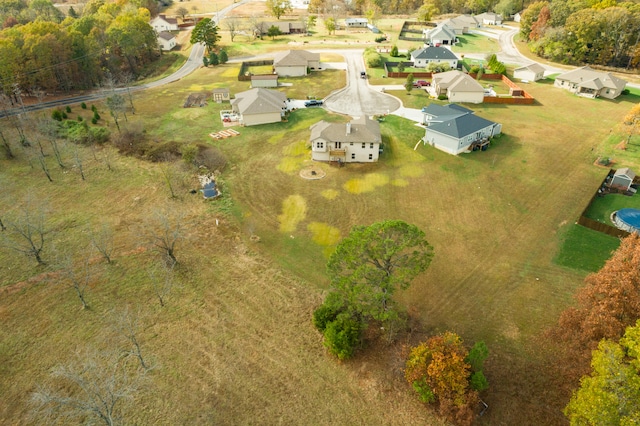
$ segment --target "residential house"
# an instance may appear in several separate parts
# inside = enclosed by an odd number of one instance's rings
[[[433,74],[432,77],[432,88],[436,96],[446,95],[450,102],[459,102],[482,103],[484,99],[484,88],[474,79],[467,74],[456,70]]]
[[[455,155],[482,147],[488,146],[490,138],[501,133],[502,125],[477,116],[471,111],[456,105],[439,106],[433,104],[423,110],[425,117],[429,117],[423,142],[443,151]]]
[[[502,15],[491,12],[486,12],[478,15],[475,15],[476,20],[477,20],[483,24],[481,25],[501,25],[503,20]]]
[[[580,96],[591,98],[602,97],[609,99],[613,99],[620,95],[625,88],[627,82],[615,76],[609,72],[604,72],[596,71],[587,66],[585,66],[557,76],[554,83],[555,86],[572,92]]]
[[[228,88],[214,88],[212,91],[212,97],[213,101],[218,103],[225,102],[229,102],[230,100],[230,92]]]
[[[424,29],[423,34],[425,40],[425,44],[434,46],[447,45],[452,45],[457,42],[457,38],[454,31],[444,24],[440,24],[434,28]]]
[[[411,56],[414,63],[414,67],[419,68],[427,67],[429,63],[448,63],[452,69],[457,68],[458,58],[451,50],[441,47],[429,46],[429,47],[418,49],[411,52]]]
[[[150,24],[158,34],[163,31],[178,31],[178,22],[176,18],[170,18],[163,14],[160,14],[151,20]]]
[[[359,27],[366,28],[369,21],[365,18],[348,18],[346,19],[345,20],[345,27],[348,28],[355,27]]]
[[[537,81],[545,77],[544,76],[545,68],[538,63],[534,63],[529,65],[517,68],[514,71],[514,78],[522,80],[533,81]]]
[[[452,18],[444,20],[440,24],[446,25],[449,29],[453,31],[455,35],[461,35],[469,32],[469,25],[467,22],[460,20],[456,20],[456,18]]]
[[[513,17],[514,22],[520,23],[519,22],[521,21],[522,13],[524,12],[517,12]]]
[[[623,191],[628,191],[633,183],[636,176],[632,170],[628,168],[621,168],[616,170],[609,184],[610,187]]]
[[[320,56],[318,53],[314,53],[303,50],[287,50],[275,54],[274,59],[274,71],[280,76],[306,76],[309,70],[319,69],[320,65]]]
[[[161,31],[157,37],[158,45],[162,51],[169,51],[173,49],[176,45],[176,37],[172,34],[166,31]]]
[[[300,34],[305,32],[306,28],[304,23],[300,21],[272,21],[268,22],[260,22],[260,35],[266,35],[269,29],[273,26],[277,27],[280,31],[281,34]]]
[[[379,122],[364,116],[346,123],[330,123],[323,120],[311,126],[310,140],[312,147],[312,159],[316,161],[357,162],[374,162],[378,160],[380,151],[381,137]]]
[[[478,19],[472,15],[466,14],[462,14],[452,19],[459,23],[460,23],[465,26],[470,30],[472,29],[479,28],[481,25],[481,21],[478,21]]]
[[[278,87],[278,74],[265,74],[263,75],[251,75],[251,88],[269,88]]]
[[[239,122],[245,126],[249,126],[270,123],[280,122],[286,111],[286,95],[278,91],[261,88],[254,88],[244,92],[237,93],[234,99],[231,100],[231,108],[239,117]]]

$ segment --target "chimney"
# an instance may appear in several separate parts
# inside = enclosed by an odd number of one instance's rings
[[[351,123],[347,123],[346,126],[346,133],[347,135],[351,134]]]

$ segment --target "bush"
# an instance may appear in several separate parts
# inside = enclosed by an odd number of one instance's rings
[[[349,358],[353,355],[355,348],[359,344],[362,327],[359,322],[346,313],[342,313],[333,321],[327,324],[324,333],[324,339],[323,343],[328,349],[331,354],[336,356],[341,360]]]
[[[97,109],[95,105],[93,105],[92,104],[91,109],[94,113],[97,112]]]
[[[98,119],[99,121],[101,117],[100,116],[97,111],[94,111],[93,118],[97,121]]]
[[[62,119],[66,119],[68,118],[67,114],[63,111],[61,111],[61,115]]]
[[[316,309],[313,313],[313,324],[320,332],[324,332],[328,324],[336,320],[337,316],[340,314],[341,310],[336,307],[331,305],[327,303],[324,303]]]
[[[471,375],[470,382],[470,387],[475,390],[479,392],[488,389],[489,385],[488,381],[484,375],[482,371],[477,371]]]
[[[110,137],[110,132],[107,128],[98,126],[99,127],[93,127],[89,128],[89,133],[91,140],[95,143],[102,144],[108,141]]]
[[[51,115],[54,120],[58,121],[62,121],[63,118],[62,113],[60,110],[54,110]]]
[[[226,165],[226,159],[223,154],[219,149],[212,147],[205,147],[204,149],[200,149],[195,159],[195,165],[200,166],[206,167],[209,171],[223,171]]]
[[[83,120],[82,116],[78,116],[77,119],[78,122],[82,122]]]
[[[394,45],[391,50],[390,52],[390,56],[393,57],[398,57],[399,55],[398,49],[396,45]]]
[[[70,106],[66,106],[66,111],[67,113],[71,113],[71,111],[72,111]]]
[[[448,99],[447,95],[443,94],[439,95],[437,99],[440,100],[446,100]]]
[[[481,68],[480,66],[476,65],[475,65],[471,67],[469,71],[472,74],[478,74]]]
[[[183,145],[180,150],[182,157],[183,161],[188,164],[193,164],[195,160],[196,156],[198,152],[198,148],[196,145],[190,144],[186,144],[188,145]]]
[[[378,36],[380,37],[376,37],[375,40],[376,43],[380,43],[387,40],[387,37],[385,36]]]
[[[96,125],[98,121],[94,116],[91,120],[91,123],[95,125]]]
[[[219,62],[220,64],[224,64],[228,62],[228,55],[224,49],[221,49],[219,53]]]
[[[625,88],[621,93],[623,95],[628,95],[630,94],[630,90]]]
[[[382,63],[383,63],[381,55],[373,48],[368,48],[365,50],[364,57],[365,61],[370,68],[378,68],[382,67]]]
[[[86,110],[87,108],[87,106],[85,102],[82,102],[81,104],[81,108]]]

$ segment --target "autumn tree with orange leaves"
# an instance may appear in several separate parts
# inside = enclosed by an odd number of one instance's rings
[[[569,373],[583,375],[588,370],[591,353],[602,339],[608,339],[616,341],[622,337],[626,328],[633,325],[640,317],[640,237],[635,233],[623,239],[620,246],[613,254],[600,271],[589,275],[585,280],[586,285],[576,293],[577,304],[562,313],[554,333],[566,350],[568,364],[566,367],[574,370]]]
[[[470,357],[470,352],[466,349],[460,336],[450,331],[434,336],[411,349],[405,365],[405,378],[412,386],[424,403],[437,403],[440,414],[459,424],[467,425],[472,423],[475,417],[475,409],[478,405],[479,398],[477,390],[482,390],[474,388],[471,378],[477,373],[482,374],[481,365],[487,355]],[[483,342],[480,346],[487,350]]]

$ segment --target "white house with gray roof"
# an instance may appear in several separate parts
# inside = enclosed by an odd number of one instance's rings
[[[152,19],[149,23],[154,29],[158,33],[165,31],[175,31],[179,30],[177,18],[170,18],[163,14],[159,14],[159,15]]]
[[[429,47],[417,49],[411,52],[411,56],[414,63],[414,67],[419,68],[423,68],[427,67],[429,63],[448,63],[452,69],[457,68],[458,58],[451,50],[441,47],[429,46]]]
[[[554,86],[568,90],[580,96],[591,98],[602,97],[609,99],[613,99],[619,96],[625,88],[627,82],[615,76],[609,72],[604,72],[596,71],[589,67],[585,66],[557,76],[554,83]]]
[[[492,12],[486,12],[481,14],[475,15],[476,20],[480,22],[484,25],[501,25],[503,20],[502,16],[499,14]]]
[[[311,126],[310,140],[312,148],[312,159],[316,161],[351,162],[376,162],[379,157],[381,138],[379,123],[364,116],[346,123],[330,123],[323,120]]]
[[[423,35],[426,44],[433,46],[448,45],[452,45],[457,42],[457,38],[455,32],[446,25],[441,23],[434,28],[426,29],[423,30]]]
[[[161,31],[157,36],[158,45],[162,51],[169,51],[173,49],[176,45],[176,37],[172,33],[165,31]]]
[[[432,90],[436,96],[442,95],[446,95],[450,102],[482,103],[484,99],[484,88],[474,79],[467,74],[456,70],[433,74],[432,77]]]
[[[230,101],[232,111],[238,114],[240,123],[246,126],[280,122],[286,111],[286,95],[279,91],[260,88],[254,88],[247,91],[235,94],[235,98]]]
[[[501,133],[502,125],[475,115],[472,111],[457,105],[451,105],[441,106],[432,104],[422,110],[425,117],[426,131],[422,142],[453,155],[472,150],[474,146],[487,145],[490,138]]]
[[[286,50],[275,54],[273,67],[276,73],[280,76],[306,76],[309,70],[319,69],[320,65],[320,57],[319,53],[314,53],[303,50]]]
[[[522,80],[533,81],[537,81],[545,77],[544,76],[545,68],[536,62],[531,64],[514,69],[514,78]]]

